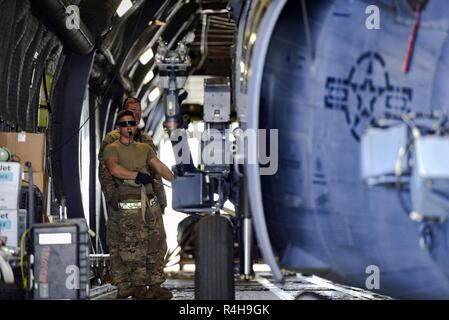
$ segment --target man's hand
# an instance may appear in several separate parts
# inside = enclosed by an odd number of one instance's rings
[[[135,181],[137,184],[141,184],[145,185],[153,182],[153,177],[145,173],[139,172],[138,171],[136,178],[135,177]]]

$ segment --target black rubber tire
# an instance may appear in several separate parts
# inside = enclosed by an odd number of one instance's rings
[[[233,229],[229,220],[219,215],[209,215],[204,217],[198,222],[196,227],[195,248],[195,299],[200,300],[235,300],[233,248],[234,243],[233,238]]]

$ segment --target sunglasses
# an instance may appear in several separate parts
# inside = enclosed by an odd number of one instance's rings
[[[119,122],[116,124],[120,127],[127,127],[128,125],[128,124],[132,127],[137,125],[136,121],[134,120],[130,120],[132,121],[125,121]]]

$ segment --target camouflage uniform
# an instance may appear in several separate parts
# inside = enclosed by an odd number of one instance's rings
[[[104,148],[109,144],[119,139],[121,134],[117,128],[107,134],[101,144],[98,157],[100,162],[99,169],[99,179],[108,205],[116,206],[117,200],[117,186],[113,179],[113,178],[105,166],[103,159]],[[152,169],[151,174],[154,178],[153,189],[159,203],[163,212],[167,204],[166,196],[161,177],[158,173],[153,170]],[[140,134],[134,136],[134,140],[147,144],[156,154],[157,151],[152,139],[146,132],[140,132]]]
[[[151,207],[146,209],[145,224],[142,219],[141,209],[134,209],[120,210],[119,227],[119,232],[122,237],[119,243],[119,256],[122,262],[126,266],[126,270],[119,271],[126,274],[132,287],[162,284],[165,280],[165,276],[163,271],[165,254],[167,250],[166,238],[160,206],[156,201]],[[131,200],[127,196],[125,200]]]
[[[107,134],[101,145],[99,153],[99,178],[108,208],[107,237],[107,242],[111,259],[112,275],[112,280],[114,284],[123,288],[131,286],[133,282],[147,282],[146,285],[153,282],[159,284],[165,280],[163,271],[164,265],[164,256],[167,250],[162,215],[166,206],[166,196],[160,175],[153,171],[150,172],[154,178],[152,186],[157,199],[156,206],[147,212],[147,225],[143,225],[140,209],[134,210],[126,210],[127,215],[122,215],[117,205],[120,198],[117,184],[105,166],[103,158],[104,150],[107,146],[120,138],[119,130],[115,129]],[[146,252],[136,252],[136,244],[130,239],[119,238],[127,230],[131,232],[139,232],[142,245],[138,248],[147,248]],[[156,149],[150,136],[144,132],[135,136],[135,140],[139,140],[148,145],[156,154]],[[143,262],[145,259],[145,267],[139,266],[136,271],[130,273],[126,261],[133,263]]]

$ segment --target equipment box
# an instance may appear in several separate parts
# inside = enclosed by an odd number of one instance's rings
[[[183,211],[194,208],[200,208],[204,206],[204,188],[203,175],[199,172],[189,172],[182,176],[175,176],[175,177],[172,183],[173,192],[172,193],[172,207],[174,210]]]
[[[9,162],[0,162],[0,209],[8,210],[19,209],[18,200],[21,183],[21,167],[19,163]]]
[[[36,172],[43,172],[45,165],[45,134],[41,133],[15,132],[0,132],[0,146],[8,148],[14,155],[18,156],[25,172],[29,169],[24,165],[27,161],[31,162],[33,171]]]
[[[409,137],[406,125],[399,125],[388,128],[369,128],[362,137],[360,149],[361,151],[361,171],[362,179],[369,185],[373,185],[385,183],[395,183],[399,180],[396,174],[399,168],[401,174],[409,172],[408,160],[406,156],[401,156],[401,148],[406,149]]]
[[[0,240],[4,242],[8,248],[15,250],[20,247],[20,238],[24,231],[25,231],[25,227],[27,211],[22,209],[6,210],[0,210]]]
[[[87,299],[89,296],[89,236],[87,222],[83,219],[71,219],[63,223],[53,224],[37,224],[32,226],[32,253],[34,262],[32,265],[32,271],[34,279],[33,284],[33,297],[38,300],[47,299]]]

